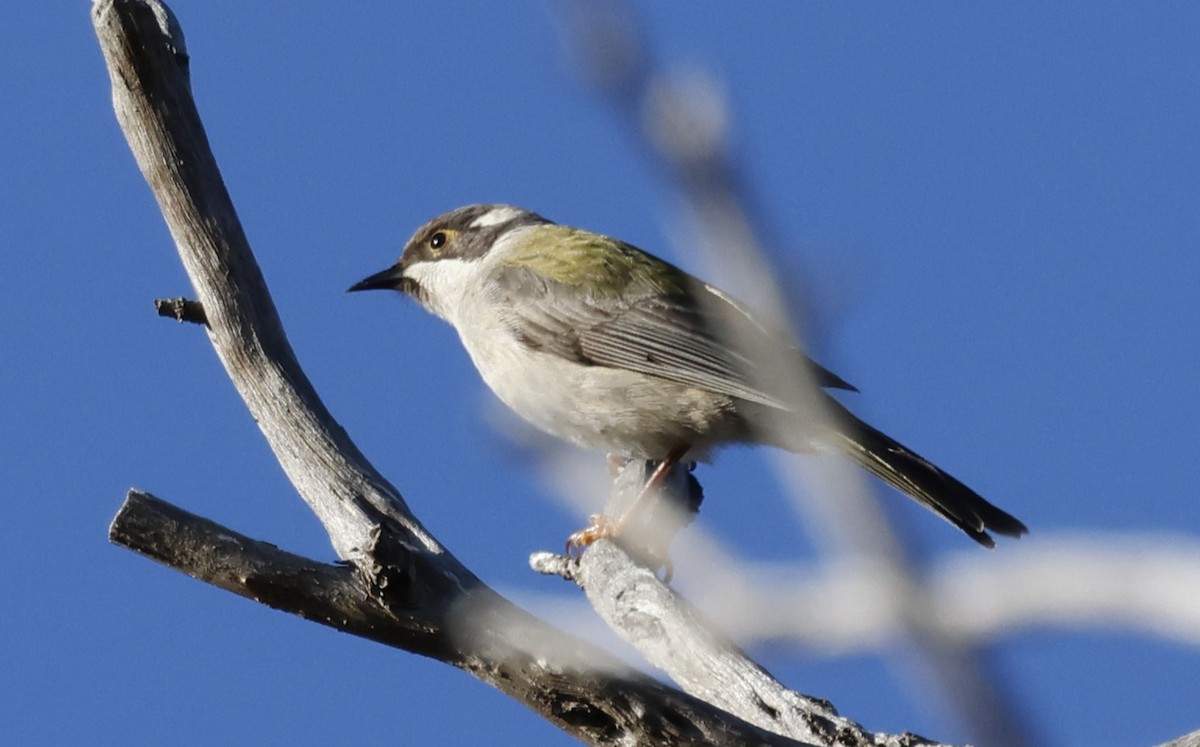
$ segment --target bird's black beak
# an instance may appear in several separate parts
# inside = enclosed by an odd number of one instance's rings
[[[380,272],[370,276],[348,288],[347,292],[354,292],[366,290],[385,289],[400,290],[403,284],[404,276],[404,267],[398,263]]]

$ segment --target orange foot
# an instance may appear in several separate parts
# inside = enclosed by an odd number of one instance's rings
[[[565,554],[570,557],[579,557],[589,545],[599,540],[617,537],[620,533],[621,524],[605,515],[594,514],[589,516],[588,526],[571,534],[566,541]],[[661,571],[661,581],[669,584],[673,577],[674,567],[669,556],[650,552],[642,558],[652,569],[656,569],[656,575]]]
[[[619,524],[605,515],[595,514],[590,516],[586,527],[571,534],[566,541],[565,551],[568,556],[577,557],[591,544],[602,539],[614,537],[618,534]]]

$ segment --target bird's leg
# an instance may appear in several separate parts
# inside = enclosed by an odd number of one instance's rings
[[[656,467],[640,490],[636,497],[629,506],[615,522],[615,529],[618,533],[630,517],[634,516],[643,509],[649,495],[658,488],[671,470],[675,467],[690,448],[690,444],[674,447]]]
[[[569,556],[581,554],[584,549],[595,541],[616,535],[616,524],[608,516],[601,514],[593,514],[589,516],[587,526],[569,535],[565,544],[565,553]],[[619,455],[610,454],[607,458],[608,473],[610,480],[615,480],[622,469],[630,462],[629,458]]]
[[[571,555],[578,555],[589,545],[601,539],[616,537],[620,534],[627,521],[642,510],[650,493],[657,489],[671,470],[691,448],[688,444],[672,449],[656,467],[627,508],[615,519],[599,513],[590,516],[586,527],[571,534],[566,541],[566,554]],[[628,460],[624,457],[609,455],[608,464],[610,476],[614,477]]]

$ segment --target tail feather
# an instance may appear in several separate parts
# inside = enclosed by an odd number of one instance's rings
[[[989,532],[1018,538],[1029,530],[1021,521],[990,503],[964,484],[918,454],[859,419],[839,404],[830,399],[836,422],[838,447],[860,465],[887,483],[939,514],[985,547],[994,547],[994,542]]]

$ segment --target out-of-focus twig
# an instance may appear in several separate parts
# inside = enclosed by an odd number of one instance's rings
[[[1200,541],[1186,536],[1151,534],[1042,534],[1003,553],[981,553],[973,549],[939,558],[925,570],[922,587],[923,598],[944,637],[986,646],[1024,631],[1053,628],[1137,631],[1192,646],[1200,646]],[[743,559],[701,524],[689,528],[674,546],[673,557],[682,573],[676,583],[730,637],[745,646],[769,644],[798,647],[807,656],[835,656],[884,650],[897,643],[900,632],[891,595],[898,593],[888,568],[866,568],[862,559],[814,565],[752,562]],[[574,477],[582,468],[580,453],[563,449],[548,460],[555,493],[574,498],[581,509],[588,497],[570,495]],[[521,598],[558,620],[582,621],[590,618],[581,611],[582,601],[536,597],[522,591]]]
[[[782,329],[790,316],[763,249],[771,244],[764,219],[750,194],[749,181],[738,171],[729,141],[731,115],[712,77],[696,72],[685,77],[671,76],[659,66],[629,2],[597,3],[565,0],[560,5],[565,31],[564,49],[572,50],[585,78],[609,103],[641,152],[673,179],[686,210],[689,242],[720,268],[713,275],[727,279],[730,288],[753,288],[760,309]],[[893,605],[884,617],[895,624],[897,636],[907,639],[919,653],[935,689],[984,744],[1020,745],[1030,743],[1020,721],[1005,704],[1008,699],[983,668],[972,664],[976,657],[958,641],[947,638],[925,603],[920,581],[895,534],[861,479],[838,470],[836,490],[796,475],[790,461],[780,471],[793,487],[802,481],[811,500],[799,504],[820,528],[817,534],[834,540],[829,548],[837,559],[855,558],[861,568],[886,570]],[[795,380],[795,402],[820,402],[810,394],[816,385],[791,368],[782,352],[741,350],[772,376]],[[819,423],[824,414],[813,406],[811,421]]]

